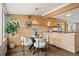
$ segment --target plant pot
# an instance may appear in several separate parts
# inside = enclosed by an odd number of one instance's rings
[[[9,45],[9,48],[14,48],[15,46],[15,45],[12,41]]]

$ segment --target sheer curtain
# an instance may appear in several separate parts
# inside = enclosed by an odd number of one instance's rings
[[[2,3],[0,3],[0,46],[2,42]]]

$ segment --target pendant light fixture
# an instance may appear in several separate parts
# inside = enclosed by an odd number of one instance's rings
[[[36,7],[36,17],[37,15],[38,7],[37,9]]]
[[[35,20],[31,21],[33,22],[31,23],[36,25],[39,24],[37,20],[37,18],[38,14],[37,16],[38,8],[35,8]]]

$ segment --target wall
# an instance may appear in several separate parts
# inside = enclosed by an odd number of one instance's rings
[[[20,36],[31,37],[31,29],[27,28],[25,27],[27,26],[25,26],[27,22],[32,22],[33,24],[33,26],[31,26],[37,29],[38,29],[39,34],[42,36],[43,36],[44,32],[48,31],[46,24],[47,24],[45,19],[44,19],[40,16],[32,16],[30,17],[26,15],[7,15],[12,19],[14,20],[12,21],[18,21],[21,27],[18,29],[18,33],[13,37],[14,42],[16,45],[20,45],[21,43],[20,38],[22,37]]]
[[[11,14],[7,16],[13,20],[11,21],[18,21],[21,27],[18,29],[18,33],[13,37],[13,40],[16,45],[21,45],[21,40],[20,42],[21,36],[30,37],[31,37],[31,29],[27,28],[25,27],[27,26],[25,26],[27,22],[32,22],[34,24],[31,26],[37,29],[38,29],[39,34],[42,36],[44,35],[44,33],[48,31],[49,27],[47,27],[47,23],[48,21],[52,21],[52,19],[48,18],[50,19],[44,19],[43,17],[39,16],[34,16],[20,15]]]

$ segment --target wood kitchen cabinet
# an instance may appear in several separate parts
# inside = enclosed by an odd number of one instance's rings
[[[49,38],[49,44],[54,45],[61,48],[71,52],[74,53],[78,52],[79,50],[79,38],[78,40],[79,36],[78,37],[79,33],[62,33],[52,32],[48,34]],[[77,35],[76,36],[76,34],[77,34]]]

